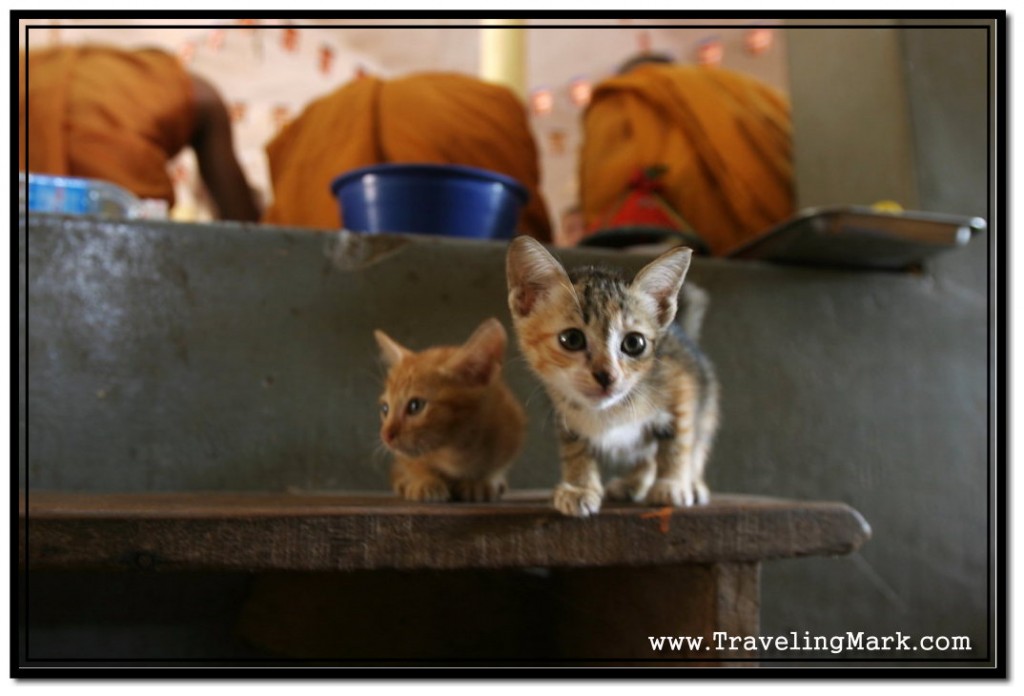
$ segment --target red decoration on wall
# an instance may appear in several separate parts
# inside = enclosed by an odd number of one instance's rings
[[[652,42],[650,32],[646,30],[644,30],[637,33],[637,42],[638,52],[643,53],[647,53],[651,51]]]
[[[747,52],[753,55],[759,55],[765,52],[772,46],[774,38],[774,33],[772,29],[766,28],[755,28],[748,31],[745,36],[744,42]]]
[[[724,47],[720,39],[716,36],[701,41],[698,45],[696,53],[696,60],[698,64],[709,66],[719,65],[722,61],[724,54]]]
[[[542,116],[548,115],[553,111],[554,105],[554,95],[550,88],[543,87],[534,90],[530,96],[530,101],[531,109],[535,115]]]
[[[321,45],[319,52],[319,68],[320,72],[326,75],[330,72],[334,60],[335,52],[333,48],[327,45]]]
[[[589,103],[592,93],[592,86],[589,80],[582,77],[572,79],[569,89],[569,94],[571,102],[578,107],[584,107]]]
[[[286,52],[294,52],[298,49],[299,39],[299,32],[297,29],[289,27],[289,28],[284,29],[282,36],[282,46]]]
[[[289,106],[285,104],[276,104],[273,108],[271,114],[272,119],[275,129],[279,130],[287,124],[291,114],[291,110]]]
[[[245,119],[247,111],[247,104],[244,102],[232,102],[229,106],[230,119],[232,123],[239,123]]]
[[[549,132],[548,137],[549,144],[552,154],[557,155],[563,155],[566,151],[567,132],[561,129],[557,129]]]

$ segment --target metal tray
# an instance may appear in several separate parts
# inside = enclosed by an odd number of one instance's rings
[[[912,211],[883,212],[867,207],[838,207],[806,210],[729,254],[730,258],[753,259],[792,264],[892,270],[902,270],[920,265],[926,259],[938,253],[964,246],[975,236],[987,228],[986,220],[980,218]]]

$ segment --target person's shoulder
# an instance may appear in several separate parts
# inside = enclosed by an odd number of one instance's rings
[[[669,54],[661,52],[642,52],[631,57],[620,64],[616,70],[616,75],[625,75],[634,71],[642,67],[647,68],[653,66],[671,66],[675,64],[674,58]]]

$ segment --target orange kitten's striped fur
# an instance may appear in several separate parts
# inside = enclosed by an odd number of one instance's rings
[[[522,353],[549,393],[557,413],[563,481],[555,488],[554,505],[562,514],[585,517],[598,512],[603,497],[675,506],[705,503],[710,496],[702,474],[718,420],[718,387],[709,362],[675,321],[678,295],[690,263],[691,250],[677,246],[646,265],[631,282],[614,271],[589,267],[568,272],[541,244],[525,236],[512,241],[507,260],[509,302]],[[602,463],[624,468],[624,474],[603,487],[598,467]]]
[[[526,421],[523,409],[504,382],[501,374],[507,335],[500,322],[492,318],[485,321],[463,345],[434,347],[418,352],[407,350],[381,331],[375,331],[375,337],[389,371],[381,403],[382,423],[380,434],[382,441],[395,455],[390,482],[395,492],[407,499],[438,502],[447,500],[478,501],[497,500],[506,488],[505,473],[521,449]]]

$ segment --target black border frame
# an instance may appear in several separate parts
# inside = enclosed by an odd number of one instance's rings
[[[654,19],[719,19],[732,14],[748,19],[798,19],[809,23],[790,28],[878,27],[857,20],[898,19],[912,21],[993,20],[988,39],[996,43],[988,70],[996,69],[989,124],[989,344],[989,476],[995,473],[998,486],[990,485],[989,595],[992,667],[978,668],[961,666],[970,660],[947,660],[958,666],[941,667],[942,660],[890,660],[780,659],[761,662],[799,662],[800,666],[732,669],[725,667],[543,667],[535,663],[470,666],[458,660],[434,666],[410,665],[408,660],[385,660],[373,666],[299,660],[201,660],[165,661],[135,660],[105,661],[22,660],[22,638],[28,624],[18,600],[29,590],[26,574],[19,566],[19,470],[11,466],[11,676],[18,679],[149,678],[333,677],[338,678],[545,678],[700,678],[710,676],[744,679],[773,679],[800,676],[819,678],[883,678],[928,679],[932,678],[1005,679],[1007,675],[1007,480],[1006,454],[1007,298],[1007,164],[1007,36],[1005,11],[821,11],[812,13],[785,11],[589,11],[432,11],[359,10],[340,13],[257,12],[261,20],[290,19],[300,28],[302,19],[370,20],[390,15],[412,20],[471,18],[523,18],[547,20]],[[20,19],[97,19],[91,27],[123,28],[101,20],[153,17],[155,23],[132,26],[174,28],[173,18],[204,19],[240,18],[254,14],[235,11],[11,11],[11,59],[19,45]],[[19,349],[24,349],[25,375],[19,376],[18,387],[26,395],[25,412],[19,415],[26,423],[25,454],[28,460],[27,339],[29,308],[25,305],[26,335],[19,334]],[[18,68],[12,59],[11,143],[17,139],[18,108],[12,96]],[[359,28],[430,28],[429,24],[376,24],[360,21]],[[14,322],[14,297],[24,302],[12,273],[12,326]],[[601,28],[597,25],[551,24],[545,28]],[[11,202],[15,193],[17,163],[11,167]],[[222,25],[188,24],[188,29],[229,28]],[[478,24],[444,24],[444,28],[478,28]],[[20,223],[11,204],[11,231]],[[12,260],[19,239],[11,234]],[[29,521],[26,516],[24,542],[27,549]],[[849,667],[856,662],[873,663],[864,667]],[[16,396],[11,394],[13,424]],[[260,28],[276,28],[284,25],[262,24]],[[30,493],[26,471],[26,504]],[[27,253],[21,264],[27,274]],[[900,666],[879,667],[889,661]],[[929,665],[912,668],[914,661]],[[996,606],[1004,611],[996,617]]]

